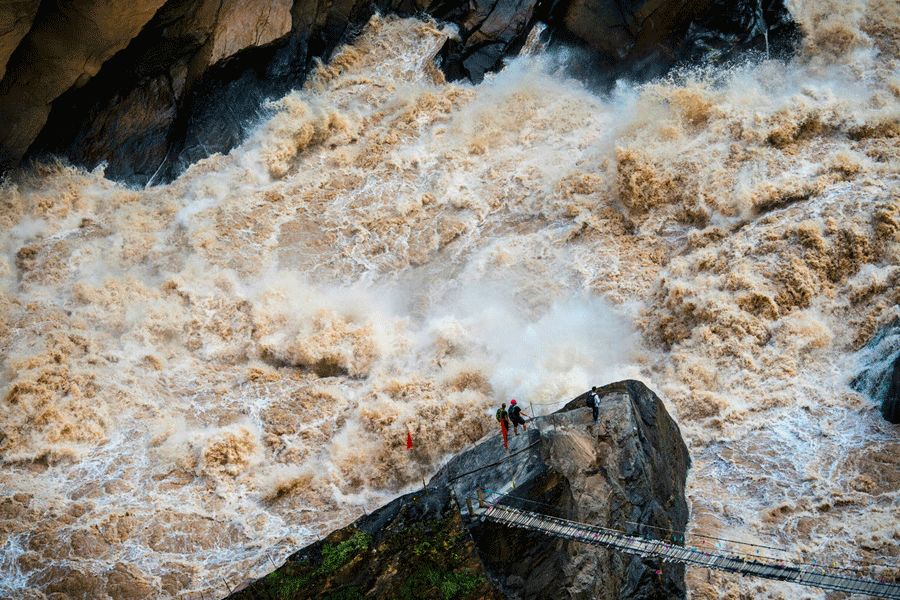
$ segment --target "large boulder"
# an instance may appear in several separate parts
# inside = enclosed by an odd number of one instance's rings
[[[477,505],[479,488],[492,500],[533,511],[622,530],[631,535],[665,539],[671,531],[683,532],[689,518],[684,489],[689,461],[687,449],[661,401],[639,381],[625,381],[601,388],[600,422],[595,425],[581,396],[553,415],[536,419],[522,435],[511,437],[508,452],[495,434],[450,460],[429,482],[425,489],[400,497],[384,507],[292,555],[284,565],[263,579],[247,583],[234,598],[252,598],[274,594],[289,598],[333,597],[488,598],[592,598],[669,599],[686,597],[683,568],[521,530],[483,521],[468,509]]]
[[[601,403],[599,424],[594,426],[584,394],[553,415],[537,421],[539,444],[527,438],[510,447],[511,462],[521,471],[514,474],[515,487],[504,502],[525,509],[610,528],[654,539],[665,539],[668,531],[684,532],[688,517],[684,483],[691,460],[678,428],[657,396],[639,381],[624,381],[600,388]],[[471,530],[489,577],[508,598],[676,599],[686,597],[683,566],[661,566],[658,562],[520,530],[513,530],[491,523],[476,523]],[[469,488],[477,483],[493,489],[510,480],[493,468],[458,479],[452,484],[458,498],[467,497]],[[452,460],[446,468],[451,479],[456,466]],[[512,457],[518,446],[530,449]],[[537,448],[541,461],[533,454]]]

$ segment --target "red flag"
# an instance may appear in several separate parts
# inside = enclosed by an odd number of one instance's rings
[[[411,434],[408,430],[407,433],[406,446],[407,450],[411,450],[413,447],[413,443]]]
[[[503,444],[505,449],[508,450],[508,432],[505,420],[501,420],[500,422],[502,438],[503,438]]]

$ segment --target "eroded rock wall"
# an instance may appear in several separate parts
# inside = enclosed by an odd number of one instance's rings
[[[10,0],[0,4],[0,81],[4,77],[9,59],[13,52],[30,29],[39,6],[39,0]]]
[[[750,50],[784,56],[797,37],[797,28],[781,0],[765,0],[761,2],[743,2],[731,0],[639,0],[624,2],[612,2],[605,0],[568,0],[550,15],[548,20],[561,39],[584,45],[592,51],[584,56],[589,67],[608,78],[624,76],[645,80],[661,74],[677,63],[713,63],[734,58],[736,50]]]
[[[107,60],[126,47],[163,4],[165,0],[140,0],[124,3],[105,0],[82,0],[78,2],[43,3],[30,30],[9,60],[0,89],[0,112],[4,117],[0,122],[0,164],[9,164],[23,155],[46,123],[53,101],[68,89],[80,87],[96,75]]]
[[[169,0],[149,21],[132,43],[109,61],[87,86],[69,89],[55,101],[48,122],[30,148],[32,155],[59,154],[88,167],[107,162],[107,174],[113,178],[139,184],[165,180],[194,160],[219,151],[227,151],[239,142],[248,118],[252,118],[266,97],[280,95],[299,80],[288,71],[263,66],[285,63],[275,56],[274,46],[284,46],[295,26],[292,2],[236,2]]]

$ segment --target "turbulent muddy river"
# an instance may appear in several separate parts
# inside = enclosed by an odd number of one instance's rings
[[[294,549],[419,484],[450,455],[492,431],[494,405],[513,396],[547,413],[593,384],[638,377],[659,393],[680,425],[694,459],[689,484],[693,531],[787,548],[797,557],[896,564],[900,553],[900,432],[847,383],[860,368],[857,352],[882,327],[900,315],[900,76],[900,7],[891,1],[829,2],[806,0],[790,6],[805,35],[797,56],[788,63],[758,57],[732,68],[683,73],[639,86],[622,83],[601,93],[566,77],[564,53],[534,44],[479,86],[446,82],[432,60],[452,29],[416,20],[377,17],[299,90],[274,103],[243,146],[195,164],[173,183],[135,191],[91,173],[56,164],[37,166],[0,187],[0,400],[0,596],[187,597],[189,592],[215,593],[268,570]],[[695,571],[687,576],[692,598],[825,598],[815,589]],[[416,448],[405,450],[408,429]]]

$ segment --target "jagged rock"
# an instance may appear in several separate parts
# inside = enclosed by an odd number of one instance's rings
[[[892,423],[900,423],[900,320],[896,320],[879,330],[857,355],[861,368],[851,381],[851,387],[870,398],[880,406],[883,417]]]
[[[732,0],[711,0],[705,9],[693,20],[678,47],[679,58],[692,62],[714,62],[733,57],[735,49],[764,51],[774,57],[784,57],[789,54],[799,39],[799,29],[781,0],[764,0],[757,2],[736,2]]]
[[[894,360],[888,393],[882,402],[882,413],[885,419],[895,424],[900,424],[900,353]]]
[[[538,4],[538,0],[495,0],[491,2],[477,0],[469,5],[469,10],[458,10],[462,7],[436,3],[431,10],[437,17],[459,23],[461,30],[461,40],[449,40],[441,54],[443,69],[451,80],[464,78],[477,83],[483,79],[485,73],[494,69],[511,48],[518,46],[531,27],[533,15]]]
[[[563,3],[548,19],[558,38],[565,41],[585,44],[592,52],[582,56],[581,65],[573,65],[577,74],[606,82],[622,77],[645,80],[662,74],[678,63],[711,63],[734,58],[736,52],[771,50],[778,57],[789,53],[800,35],[782,0],[749,1],[745,0],[633,0],[626,2],[607,0],[571,0]]]
[[[330,594],[358,597],[440,598],[443,584],[457,591],[456,598],[593,598],[668,599],[685,597],[684,567],[667,565],[662,568],[652,561],[482,521],[470,515],[467,501],[477,503],[477,489],[508,491],[504,503],[520,508],[613,528],[635,535],[665,538],[668,531],[684,531],[688,515],[684,490],[689,458],[680,434],[661,401],[639,381],[624,381],[601,388],[600,424],[594,425],[583,397],[577,398],[556,414],[534,420],[525,434],[511,438],[509,452],[504,451],[497,434],[451,459],[428,483],[427,489],[405,495],[293,555],[281,568],[232,596],[237,599],[276,593],[288,598],[323,597]]]

